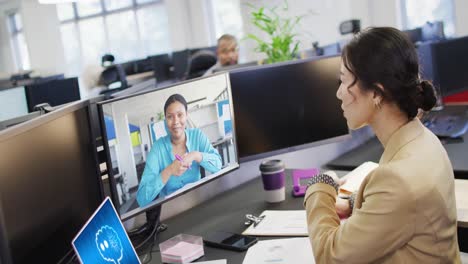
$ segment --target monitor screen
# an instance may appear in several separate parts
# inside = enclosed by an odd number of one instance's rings
[[[348,134],[347,122],[343,116],[339,101],[336,97],[336,92],[339,86],[340,56],[302,60],[259,67],[252,69],[231,72],[230,79],[235,109],[237,138],[240,161],[250,160],[296,149],[311,146],[307,143],[324,143]]]
[[[0,206],[2,210],[0,217],[0,226],[7,241],[12,263],[58,263],[67,253],[72,251],[71,242],[73,238],[98,206],[103,199],[102,188],[99,176],[96,156],[89,124],[88,101],[73,104],[45,115],[0,132],[0,167],[2,168],[0,176]]]
[[[468,90],[468,37],[462,37],[432,44],[432,61],[434,84],[439,86],[443,96],[451,95],[463,91]]]
[[[78,78],[73,78],[54,80],[42,83],[30,85],[26,86],[26,95],[28,104],[28,108],[30,112],[34,111],[34,107],[39,104],[47,103],[51,106],[56,106],[71,102],[76,101],[81,99],[80,94],[79,87]]]
[[[175,79],[182,80],[184,79],[187,72],[189,61],[190,54],[190,50],[188,49],[184,49],[186,50],[182,50],[174,52],[172,54],[173,67],[174,67],[173,71],[173,75]]]
[[[17,117],[25,115],[28,113],[28,107],[24,87],[18,87],[14,88],[6,89],[0,91],[0,121],[8,120]]]
[[[117,208],[122,219],[126,219],[147,210],[212,180],[238,167],[234,128],[234,119],[230,88],[229,75],[225,73],[181,83],[162,89],[107,101],[100,103],[100,112],[106,151],[107,155],[113,201]]]

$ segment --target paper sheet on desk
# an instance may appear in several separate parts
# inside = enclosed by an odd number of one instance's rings
[[[315,262],[311,246],[308,238],[287,238],[283,239],[277,239],[260,241],[256,244],[249,248],[242,264],[261,264],[263,263],[288,264],[292,263],[297,264],[313,264]]]
[[[227,260],[225,259],[222,259],[218,260],[206,261],[200,262],[196,262],[196,264],[227,264]]]
[[[342,179],[346,179],[346,182],[340,187],[340,191],[341,193],[350,194],[354,192],[358,191],[359,188],[361,184],[367,175],[376,168],[378,167],[378,164],[374,162],[369,161],[363,163],[343,177]]]
[[[244,235],[263,236],[308,236],[306,216],[305,210],[266,210],[260,215],[266,217],[255,227],[252,223],[243,233]]]

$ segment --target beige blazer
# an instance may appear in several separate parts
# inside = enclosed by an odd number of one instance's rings
[[[461,263],[457,239],[457,220],[454,190],[454,179],[453,170],[445,150],[436,136],[423,126],[418,119],[414,119],[395,132],[390,138],[377,168],[366,177],[358,191],[352,215],[341,225],[335,210],[336,191],[329,185],[321,183],[315,184],[308,188],[304,202],[307,214],[309,236],[317,263],[414,263],[418,264],[437,263]]]

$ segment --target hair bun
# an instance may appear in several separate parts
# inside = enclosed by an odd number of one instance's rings
[[[424,80],[420,82],[420,84],[422,96],[421,100],[419,103],[419,108],[423,109],[424,111],[428,111],[432,109],[435,105],[437,100],[435,91],[434,87],[430,81]]]

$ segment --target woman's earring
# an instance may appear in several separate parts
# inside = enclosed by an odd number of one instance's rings
[[[381,105],[380,99],[378,102],[377,100],[374,104],[375,108],[376,108],[380,110],[382,106]]]

